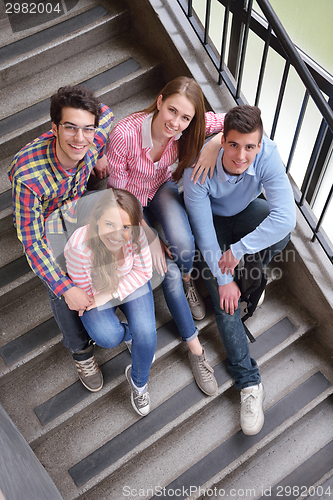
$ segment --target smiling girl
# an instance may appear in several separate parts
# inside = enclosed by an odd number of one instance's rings
[[[142,223],[149,241],[152,254],[153,266],[161,275],[165,274],[162,286],[168,307],[176,323],[182,339],[188,343],[190,360],[197,384],[206,394],[211,395],[217,391],[217,385],[212,369],[207,363],[204,352],[197,336],[198,331],[192,319],[201,320],[205,315],[205,306],[194,285],[191,274],[195,249],[194,240],[185,210],[179,194],[177,183],[182,175],[184,169],[197,162],[197,167],[214,167],[220,146],[220,140],[211,140],[204,150],[204,157],[199,157],[206,135],[221,131],[224,121],[224,114],[205,113],[204,100],[200,86],[192,79],[185,77],[178,77],[166,85],[149,108],[119,121],[110,136],[106,152],[109,165],[108,187],[115,187],[125,189],[133,193],[141,202],[145,219]],[[156,239],[154,233],[148,228],[157,220],[163,230],[162,240]],[[178,166],[172,175],[172,168],[178,159]]]
[[[93,298],[92,304],[85,310],[79,312],[82,322],[90,337],[99,345],[106,348],[114,348],[124,340],[131,350],[132,364],[127,367],[125,373],[131,389],[131,399],[133,408],[142,416],[148,415],[150,408],[150,399],[147,387],[148,377],[156,346],[156,337],[154,304],[150,280],[152,273],[152,261],[147,239],[140,223],[142,216],[141,205],[131,193],[116,188],[104,192],[95,206],[87,225],[76,230],[69,240],[65,248],[65,255],[68,273],[75,284]],[[117,306],[125,315],[129,324],[120,321],[116,315]]]

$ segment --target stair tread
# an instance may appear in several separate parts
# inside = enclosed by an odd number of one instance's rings
[[[15,58],[18,58],[33,50],[40,49],[44,45],[48,45],[60,38],[64,37],[73,32],[81,29],[95,22],[108,13],[101,5],[97,5],[75,16],[60,22],[50,27],[47,27],[31,35],[29,35],[19,40],[0,48],[0,65],[4,65],[8,61]]]
[[[121,35],[114,40],[107,40],[99,45],[97,55],[94,47],[60,63],[55,65],[41,73],[35,74],[25,79],[24,84],[26,89],[25,93],[20,92],[22,81],[2,89],[3,105],[0,114],[0,125],[1,135],[8,134],[14,130],[11,124],[13,114],[25,111],[28,94],[30,106],[25,113],[30,114],[33,105],[41,108],[40,115],[49,118],[49,98],[59,87],[68,84],[68,72],[71,72],[71,85],[86,82],[108,70],[115,74],[114,79],[110,74],[109,83],[104,83],[104,87],[111,87],[112,83],[117,81],[117,69],[121,70],[125,62],[129,60],[136,61],[138,67],[134,71],[145,70],[157,62],[143,50],[133,34],[126,33],[126,35]],[[99,96],[100,86],[96,89],[94,84],[93,88]],[[124,77],[120,74],[119,79]]]
[[[329,381],[319,372],[317,372],[286,396],[265,411],[265,422],[261,432],[254,436],[244,436],[241,430],[222,443],[189,469],[187,470],[174,481],[166,486],[166,489],[174,491],[179,488],[189,490],[192,485],[198,487],[205,484],[210,478],[229,466],[261,441],[265,439],[275,428],[283,424],[283,422],[291,417],[323,392],[330,387]],[[176,499],[177,495],[161,495],[165,498]],[[179,498],[186,498],[187,495],[180,495]],[[154,500],[158,497],[153,496]]]
[[[173,478],[189,467],[229,438],[239,432],[239,394],[233,387],[225,396],[223,393],[213,400],[204,397],[206,405],[192,416],[185,412],[182,416],[182,424],[174,428],[168,425],[166,434],[155,429],[159,442],[157,447],[155,439],[149,439],[141,426],[149,426],[149,416],[136,422],[133,414],[129,424],[134,421],[132,433],[124,429],[116,414],[121,411],[124,419],[130,419],[131,409],[127,387],[112,397],[112,403],[108,401],[95,407],[92,415],[82,416],[77,423],[73,423],[58,433],[56,439],[51,436],[42,444],[35,448],[36,455],[44,462],[48,449],[54,449],[57,460],[48,462],[52,477],[56,484],[60,480],[61,474],[51,472],[56,469],[56,461],[70,467],[75,467],[73,474],[76,479],[85,483],[84,488],[90,488],[100,480],[109,476],[125,463],[127,472],[130,458],[138,456],[138,452],[145,450],[139,463],[145,463],[149,467],[151,480],[163,486],[169,484],[166,478]],[[275,387],[274,396],[268,398],[267,405],[272,405],[298,387],[298,385],[308,379],[313,372],[317,372],[319,363],[317,358],[311,365],[311,370],[302,358],[303,351],[298,342],[297,348],[290,347],[288,351],[294,355],[293,371],[297,363],[297,371],[303,375],[295,382],[296,386],[290,387],[290,377],[284,377],[279,388]],[[157,374],[157,367],[153,369],[153,374],[150,385],[150,394],[157,394],[159,390],[166,390],[169,378],[173,376],[175,367],[168,368],[168,359],[163,366],[164,370]],[[71,482],[67,481],[62,492],[67,491],[67,498],[75,497],[79,492]],[[74,446],[64,451],[64,444],[70,435],[74,442],[84,442],[83,447],[78,451]],[[106,436],[101,435],[101,428],[108,428],[108,421],[113,423],[108,432],[110,439],[116,436],[114,445],[105,440]],[[130,452],[131,441],[139,438],[142,432],[145,441]],[[84,435],[89,432],[93,440],[85,443]],[[101,468],[99,477],[90,478],[97,469]],[[123,469],[121,469],[121,484],[136,484],[131,481],[127,483],[123,481]],[[325,388],[332,392],[331,384],[325,379]],[[122,458],[119,457],[118,449],[129,453]],[[111,451],[113,446],[116,457],[109,455],[106,451]],[[118,459],[118,463],[110,465],[109,459]],[[163,460],[164,456],[163,479],[160,474]],[[114,487],[118,486],[115,476],[112,481]],[[276,371],[279,365],[272,360]],[[183,377],[186,370],[181,365]],[[152,448],[147,448],[149,444],[155,444]],[[245,437],[246,441],[253,438]],[[161,442],[160,436],[165,436]],[[309,364],[310,356],[306,360]],[[185,364],[178,360],[178,364]],[[265,369],[262,374],[265,378]],[[108,469],[102,470],[108,465]]]
[[[305,497],[308,492],[313,499],[315,495],[313,495],[316,491],[320,493],[329,492],[333,495],[332,484],[327,485],[324,487],[314,487],[314,485],[331,470],[333,462],[333,439],[331,441],[300,465],[291,473],[271,489],[272,495],[276,495],[281,496],[281,493],[287,495],[290,499],[295,500],[301,495]],[[331,396],[330,401],[331,405],[333,405],[333,399]],[[262,496],[259,500],[263,500],[266,496]],[[320,494],[321,499],[324,495]]]
[[[67,11],[67,12],[59,16],[55,16],[52,12],[52,17],[47,19],[43,18],[43,23],[39,22],[38,23],[31,22],[29,27],[28,25],[29,21],[25,23],[24,28],[16,31],[14,31],[9,20],[8,16],[4,16],[0,21],[0,47],[4,47],[13,43],[18,42],[24,38],[38,34],[41,30],[58,24],[66,20],[81,14],[95,6],[102,5],[106,2],[98,0],[79,0],[75,5],[73,1],[71,7]],[[120,5],[119,1],[116,5]]]

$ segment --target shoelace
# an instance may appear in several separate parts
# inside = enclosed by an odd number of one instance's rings
[[[215,372],[214,371],[213,368],[209,366],[207,362],[205,360],[200,362],[199,363],[199,367],[202,377],[204,380],[205,381],[209,381],[211,378],[211,373]]]
[[[89,360],[81,361],[76,361],[76,363],[77,367],[81,370],[84,376],[88,376],[95,375],[98,371],[97,364],[94,357],[92,358],[87,359]]]
[[[136,390],[135,392],[136,394],[135,399],[137,400],[139,408],[147,405],[148,403],[149,405],[149,396],[148,392],[144,392],[144,393],[140,395]]]
[[[193,305],[200,305],[200,303],[198,297],[196,293],[195,287],[191,284],[191,280],[188,285],[185,281],[185,295],[187,300],[193,303]]]
[[[246,405],[246,413],[254,413],[253,408],[254,402],[257,397],[257,396],[252,393],[248,393],[250,394],[243,394],[241,403]]]

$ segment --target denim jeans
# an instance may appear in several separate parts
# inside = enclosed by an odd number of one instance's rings
[[[57,324],[63,335],[63,345],[70,350],[72,354],[87,348],[90,340],[90,338],[83,325],[78,315],[78,311],[70,310],[64,298],[59,298],[47,287],[48,292],[50,299],[52,311]]]
[[[156,331],[155,322],[154,301],[150,282],[148,282],[133,293],[117,306],[111,301],[100,307],[85,311],[81,319],[82,323],[92,339],[101,347],[110,348],[116,347],[123,341],[132,340],[132,347],[131,351],[132,361],[132,370],[131,375],[134,382],[138,387],[143,387],[148,381],[150,368],[156,347]],[[125,314],[128,324],[121,322],[115,314],[117,307]]]
[[[162,283],[163,292],[167,305],[180,333],[182,340],[187,342],[194,339],[198,333],[183,289],[182,274],[188,274],[192,270],[195,247],[194,240],[185,209],[178,191],[178,186],[170,180],[161,186],[153,198],[143,210],[145,219],[149,225],[153,226],[156,219],[162,227],[164,234],[159,236],[170,249],[172,253],[172,259],[166,256],[167,272]]]
[[[202,275],[212,298],[216,317],[217,326],[227,353],[228,361],[228,367],[233,378],[237,389],[241,389],[247,387],[258,384],[260,381],[259,369],[255,360],[250,357],[249,347],[247,337],[241,319],[241,309],[239,304],[233,316],[222,310],[220,306],[220,299],[217,281],[208,268],[206,263],[202,260],[201,265]],[[229,248],[231,244],[238,241],[247,234],[253,231],[269,214],[269,209],[267,201],[261,198],[257,198],[244,210],[234,216],[229,217],[213,216],[213,220],[218,241],[223,253]],[[289,241],[290,233],[284,239],[260,252],[263,258],[264,265],[267,265],[271,259],[281,251]]]

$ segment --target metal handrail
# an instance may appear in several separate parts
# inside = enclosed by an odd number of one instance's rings
[[[244,100],[241,92],[244,63],[246,55],[248,33],[250,29],[265,42],[256,93],[255,104],[259,102],[266,66],[268,51],[271,46],[286,61],[270,136],[273,140],[288,79],[290,66],[294,67],[306,90],[296,128],[286,167],[288,173],[293,158],[309,99],[311,97],[318,109],[323,119],[306,172],[301,190],[294,186],[294,194],[297,205],[311,228],[313,235],[312,241],[317,239],[333,264],[333,246],[324,232],[321,228],[323,218],[333,195],[332,187],[317,222],[309,203],[321,171],[325,167],[331,143],[325,139],[327,130],[333,135],[333,112],[331,107],[333,100],[333,78],[314,63],[294,45],[268,0],[256,0],[264,16],[262,17],[252,10],[252,0],[216,0],[225,7],[221,53],[219,59],[216,49],[209,44],[209,15],[211,7],[211,0],[206,0],[206,11],[205,24],[203,28],[195,15],[191,0],[177,0],[179,4],[218,72],[218,85],[223,81],[237,104],[243,104]],[[224,61],[226,52],[228,27],[230,12],[242,23],[242,31],[238,25],[236,39],[232,54],[237,56],[231,58],[232,68],[227,67]],[[329,95],[329,103],[325,100],[322,91]]]
[[[267,0],[257,0],[257,2],[270,25],[273,29],[286,54],[299,75],[325,120],[332,131],[333,131],[333,113],[323,96],[316,82],[304,62],[290,38],[272,7]]]

